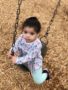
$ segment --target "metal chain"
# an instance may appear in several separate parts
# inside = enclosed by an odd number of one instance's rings
[[[14,53],[13,48],[15,44],[15,40],[17,32],[18,25],[19,21],[20,9],[22,2],[22,0],[18,0],[18,7],[16,13],[16,17],[14,29],[15,29],[13,34],[13,38],[12,47],[12,52],[11,50],[13,56]]]
[[[58,0],[57,4],[53,13],[53,15],[51,19],[47,28],[47,30],[45,34],[45,35],[40,38],[41,39],[44,37],[47,39],[48,34],[50,34],[48,32],[50,31],[50,27],[52,24],[57,13],[57,10],[60,5],[61,0]],[[48,44],[48,40],[47,40],[47,44]]]

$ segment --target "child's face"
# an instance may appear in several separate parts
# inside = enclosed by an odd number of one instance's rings
[[[23,36],[28,43],[32,42],[33,41],[37,38],[38,34],[35,32],[34,28],[30,27],[25,27],[23,30]]]

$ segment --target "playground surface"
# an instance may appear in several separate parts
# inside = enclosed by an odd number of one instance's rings
[[[48,46],[47,44],[48,49],[47,54],[45,56],[43,65],[44,69],[46,67],[48,68],[50,72],[51,78],[50,80],[45,82],[41,85],[36,85],[33,81],[31,76],[29,72],[23,70],[19,67],[16,65],[12,64],[12,62],[8,59],[6,55],[8,50],[9,50],[12,44],[12,40],[14,28],[14,25],[16,16],[17,4],[17,0],[0,0],[0,90],[68,90],[68,0],[61,0],[60,6],[58,8],[57,13],[52,24],[50,28],[49,34],[47,38],[48,38]],[[42,29],[40,35],[41,37],[46,32],[47,28],[47,27],[52,16],[56,5],[58,0],[23,0],[21,7],[21,11],[20,16],[19,25],[21,25],[21,22],[25,20],[28,17],[33,16],[37,16],[40,21],[42,25]],[[21,29],[20,31],[18,27],[17,34],[18,32],[17,36],[21,33]]]

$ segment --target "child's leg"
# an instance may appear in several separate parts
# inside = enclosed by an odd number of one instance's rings
[[[35,71],[34,71],[31,73],[34,81],[36,84],[42,84],[47,78],[47,73],[42,73],[42,66],[41,68]]]

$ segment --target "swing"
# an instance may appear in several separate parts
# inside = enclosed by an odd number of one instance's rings
[[[45,35],[40,38],[42,45],[41,53],[43,58],[45,57],[43,56],[45,56],[48,49],[47,47],[48,41],[47,37],[49,33],[48,32],[50,31],[50,27],[52,24],[54,20],[56,13],[57,15],[57,10],[60,5],[60,1],[62,0],[58,0],[57,4],[53,13],[53,15],[51,19],[47,28],[47,30],[45,34]],[[15,28],[13,36],[12,49],[11,54],[14,55],[13,46],[14,48],[15,43],[15,39],[17,32],[18,25],[19,21],[20,9],[21,5],[23,0],[18,0],[18,7],[16,13],[16,18],[15,25],[14,30]],[[47,42],[46,40],[46,43],[41,39],[46,38]]]

